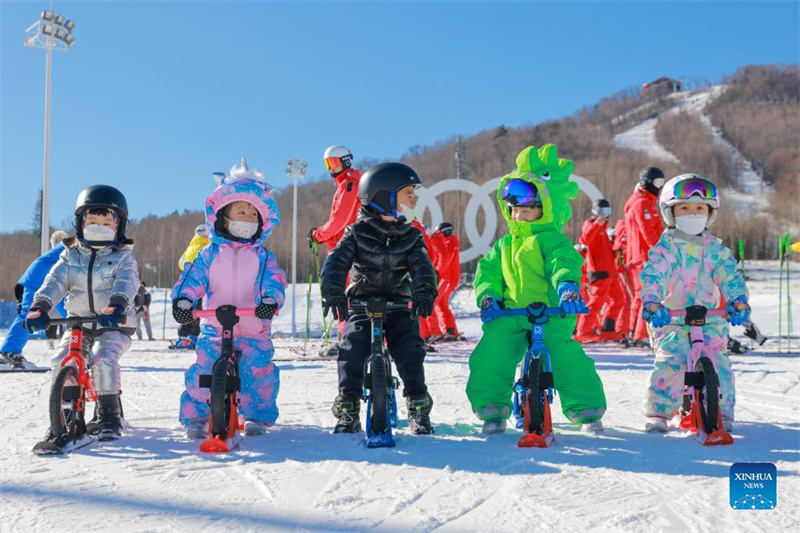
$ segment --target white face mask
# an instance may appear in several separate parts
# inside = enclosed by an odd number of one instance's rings
[[[398,215],[405,217],[406,223],[410,223],[417,218],[418,214],[417,208],[411,208],[403,204],[399,204],[397,211]]]
[[[89,224],[83,228],[83,238],[91,244],[94,242],[107,242],[115,240],[115,231],[111,228],[107,226],[96,224]]]
[[[245,239],[250,239],[255,235],[258,229],[258,223],[254,223],[242,221],[234,221],[227,219],[228,223],[228,232],[235,237]]]
[[[684,215],[675,217],[675,223],[677,228],[690,235],[698,235],[705,230],[708,219],[708,215]]]

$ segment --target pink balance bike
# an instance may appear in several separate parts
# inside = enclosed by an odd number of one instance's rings
[[[685,429],[696,435],[703,437],[703,444],[707,446],[733,444],[734,439],[724,428],[719,406],[721,395],[719,389],[719,379],[713,361],[714,353],[705,345],[702,328],[706,323],[706,316],[728,316],[724,309],[709,309],[700,305],[694,305],[681,310],[670,310],[670,317],[684,317],[684,324],[690,327],[689,336],[692,347],[687,355],[683,404],[679,412],[680,418],[680,428]]]
[[[221,356],[215,361],[211,375],[200,375],[199,380],[200,387],[210,389],[209,405],[210,409],[208,438],[201,443],[199,448],[202,453],[226,453],[238,447],[241,437],[240,432],[243,428],[238,413],[239,400],[238,395],[241,385],[239,374],[239,352],[235,351],[233,330],[241,316],[254,316],[255,309],[239,309],[231,305],[224,305],[212,310],[194,310],[191,315],[195,318],[217,318],[222,328]]]

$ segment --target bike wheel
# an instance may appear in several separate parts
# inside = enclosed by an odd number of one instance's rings
[[[227,439],[231,422],[230,417],[231,410],[230,403],[233,400],[235,393],[228,393],[227,388],[228,376],[231,370],[231,366],[226,358],[221,358],[216,361],[212,370],[211,379],[209,407],[210,411],[211,429],[212,435]]]
[[[85,405],[83,395],[84,391],[80,385],[77,368],[70,365],[61,368],[52,385],[50,396],[50,418],[51,430],[56,437],[66,436],[70,439],[78,438],[83,422],[83,411],[79,409],[79,405]]]
[[[527,427],[525,427],[525,432],[541,434],[544,416],[540,397],[541,393],[539,386],[542,372],[541,359],[537,358],[531,358],[527,374],[528,384],[526,393],[525,406],[527,413]]]
[[[379,355],[373,355],[370,359],[370,366],[371,412],[368,414],[371,418],[371,429],[373,433],[377,434],[385,432],[387,428],[387,374],[385,361],[383,357]]]
[[[700,357],[695,365],[695,371],[703,374],[703,386],[699,391],[698,404],[704,428],[705,433],[709,434],[717,428],[719,416],[719,382],[717,374],[711,360],[706,357]]]

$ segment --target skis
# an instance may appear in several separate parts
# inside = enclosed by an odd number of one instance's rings
[[[97,442],[95,438],[87,434],[83,434],[79,439],[69,441],[62,446],[60,446],[56,443],[48,440],[41,441],[35,445],[32,450],[34,455],[41,456],[62,455],[70,453],[75,450],[83,448],[95,442]]]
[[[35,366],[27,367],[23,367],[4,365],[0,365],[0,373],[43,373],[48,372],[52,369],[49,367],[39,367]]]

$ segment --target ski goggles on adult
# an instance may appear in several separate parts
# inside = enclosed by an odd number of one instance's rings
[[[341,169],[344,165],[340,157],[327,157],[329,158],[324,158],[324,162],[325,166],[328,171],[337,170]]]
[[[698,177],[694,177],[679,182],[675,184],[674,193],[674,197],[681,199],[688,199],[694,196],[699,196],[700,198],[712,200],[718,198],[717,187],[711,182],[704,178]]]
[[[652,180],[652,183],[655,188],[660,189],[664,186],[666,182],[666,178],[656,178]]]
[[[609,207],[600,207],[596,209],[596,216],[601,217],[606,217],[610,216],[611,212],[611,208]]]
[[[501,196],[504,201],[511,206],[520,207],[541,207],[542,203],[538,190],[534,184],[528,181],[520,179],[511,179],[504,185]]]

